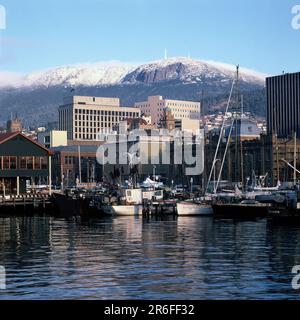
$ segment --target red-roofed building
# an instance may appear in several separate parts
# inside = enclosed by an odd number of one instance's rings
[[[28,181],[33,186],[38,184],[49,185],[49,192],[51,192],[51,151],[47,149],[33,140],[19,132],[14,132],[10,133],[0,134],[0,195],[27,193],[26,186]]]

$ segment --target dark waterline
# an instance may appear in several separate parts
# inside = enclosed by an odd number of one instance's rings
[[[300,265],[300,228],[272,226],[267,220],[251,221],[215,221],[211,218],[194,218],[190,217],[160,221],[152,220],[148,221],[132,217],[109,219],[96,219],[85,221],[79,218],[61,219],[46,217],[20,217],[16,218],[0,218],[0,265],[5,266],[7,274],[7,291],[0,291],[0,299],[300,299],[300,292],[292,289],[291,282],[293,277],[291,270],[294,265]]]

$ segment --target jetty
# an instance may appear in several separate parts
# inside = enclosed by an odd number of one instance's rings
[[[10,195],[0,196],[0,213],[15,212],[15,211],[22,212],[30,212],[34,213],[39,212],[45,212],[53,208],[53,202],[51,196],[48,194],[23,194],[21,195]]]

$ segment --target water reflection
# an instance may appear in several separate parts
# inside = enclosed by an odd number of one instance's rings
[[[300,252],[299,247],[300,229],[289,227],[276,227],[264,220],[247,222],[229,221],[215,221],[211,218],[183,218],[162,220],[156,219],[145,220],[132,217],[83,220],[79,218],[57,219],[46,217],[0,218],[0,263],[6,267],[7,275],[7,290],[0,293],[0,299],[164,299],[290,299],[298,299],[300,293],[291,289],[291,269],[296,264],[300,264]]]

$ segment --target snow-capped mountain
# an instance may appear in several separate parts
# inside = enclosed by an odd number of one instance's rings
[[[73,87],[80,86],[103,86],[123,84],[154,83],[164,81],[178,80],[188,83],[200,82],[211,79],[223,81],[232,80],[235,76],[235,66],[214,62],[195,60],[182,57],[161,60],[139,66],[114,61],[105,63],[102,62],[93,64],[82,64],[55,68],[37,72],[15,79],[15,86],[13,81],[6,82],[3,78],[0,84],[1,87],[10,86],[20,87],[24,86],[41,87],[57,86],[61,85]],[[254,71],[241,68],[240,76],[242,81],[249,82],[263,83],[265,75],[258,73]]]
[[[115,97],[120,97],[122,105],[131,106],[136,102],[146,100],[149,95],[162,95],[167,98],[197,101],[203,100],[205,113],[222,107],[224,102],[227,98],[233,80],[236,76],[236,66],[216,62],[196,60],[180,57],[157,61],[141,65],[127,64],[119,62],[106,62],[91,64],[82,64],[55,68],[26,75],[22,75],[6,72],[0,72],[0,122],[6,121],[12,113],[17,113],[24,121],[26,125],[41,125],[58,119],[57,107],[62,103],[63,97],[70,94]],[[244,95],[245,108],[256,113],[263,114],[265,109],[264,94],[265,75],[251,70],[240,68],[240,87]],[[71,89],[75,89],[75,93],[70,93]]]

